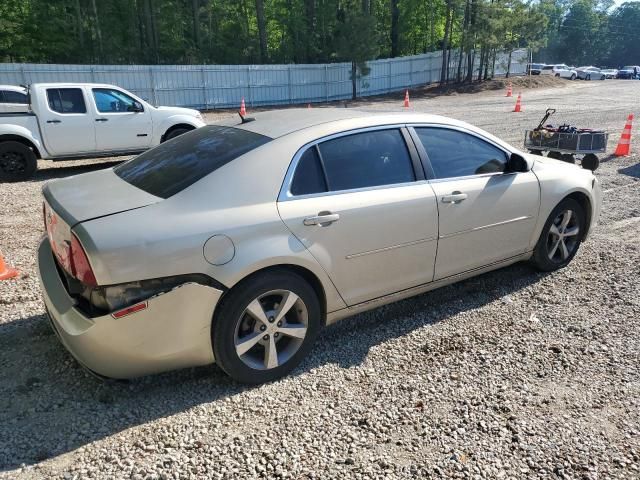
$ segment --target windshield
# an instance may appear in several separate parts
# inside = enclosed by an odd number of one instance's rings
[[[262,135],[236,128],[220,126],[206,126],[177,137],[158,146],[119,166],[114,168],[114,172],[123,180],[153,195],[166,199],[185,189],[207,175],[244,154],[268,142],[273,139]]]

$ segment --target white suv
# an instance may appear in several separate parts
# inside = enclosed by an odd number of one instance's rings
[[[577,76],[576,70],[571,68],[564,64],[556,64],[554,65],[545,65],[541,71],[541,75],[553,75],[557,77],[566,78],[571,80],[575,80]]]

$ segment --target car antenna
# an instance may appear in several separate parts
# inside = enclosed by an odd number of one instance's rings
[[[255,121],[255,118],[251,117],[247,117],[243,116],[239,111],[238,113],[241,119],[241,124],[249,123],[250,122]]]

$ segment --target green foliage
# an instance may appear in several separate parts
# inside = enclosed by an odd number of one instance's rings
[[[472,62],[472,52],[480,52],[485,73],[490,70],[497,51],[526,48],[540,51],[536,59],[549,62],[619,65],[625,63],[640,63],[638,47],[640,16],[640,3],[630,2],[612,10],[612,0],[108,0],[3,0],[0,4],[0,61],[25,62],[144,64],[210,64],[355,62],[357,79],[367,75],[366,59],[389,57],[393,53],[404,55],[440,50],[445,43],[452,49],[451,60],[459,63],[458,72]],[[450,29],[445,33],[447,12],[451,13]]]

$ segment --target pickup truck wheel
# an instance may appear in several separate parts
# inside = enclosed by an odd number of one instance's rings
[[[37,159],[33,151],[27,146],[19,142],[13,141],[0,142],[0,181],[13,182],[26,180],[33,176],[37,169]]]
[[[165,136],[164,141],[167,141],[183,134],[188,132],[192,130],[192,129],[180,127],[181,128],[176,128],[168,132]]]

